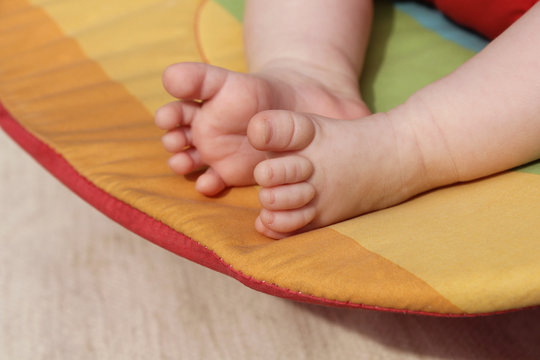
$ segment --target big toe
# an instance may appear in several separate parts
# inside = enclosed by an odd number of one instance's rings
[[[164,72],[162,79],[164,87],[170,94],[179,99],[192,100],[207,100],[213,97],[223,86],[230,72],[225,69],[202,63],[191,63],[188,62],[170,65]]]
[[[305,148],[313,141],[316,131],[315,123],[309,115],[282,110],[271,110],[258,113],[251,119],[248,125],[247,133],[249,141],[256,149],[264,151],[275,151],[280,152],[301,150]]]

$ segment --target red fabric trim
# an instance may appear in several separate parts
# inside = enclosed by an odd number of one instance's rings
[[[9,136],[13,139],[55,177],[79,196],[111,219],[133,232],[163,248],[192,261],[234,278],[250,288],[272,295],[292,300],[314,304],[338,307],[357,308],[407,314],[426,315],[440,317],[474,317],[506,313],[516,311],[520,309],[474,314],[444,314],[420,311],[404,310],[327,299],[294,291],[250,277],[235,269],[231,265],[226,263],[215,253],[194,240],[177,231],[133,207],[117,199],[96,186],[82,176],[58,153],[21,126],[7,111],[0,102],[0,125]]]
[[[446,15],[457,23],[476,31],[490,39],[494,39],[510,26],[535,4],[539,0],[441,0],[425,0],[433,4]]]

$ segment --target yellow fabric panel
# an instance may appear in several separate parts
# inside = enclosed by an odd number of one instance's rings
[[[244,60],[243,47],[239,45],[239,39],[242,39],[242,24],[220,5],[213,1],[205,1],[201,5],[196,24],[197,33],[201,48],[200,50],[205,61],[211,64],[232,70],[242,72],[247,72],[247,66]],[[229,44],[234,44],[234,46],[229,46]]]
[[[467,312],[480,312],[509,309],[540,303],[540,289],[531,287],[540,276],[540,262],[538,258],[538,250],[540,235],[540,176],[531,174],[511,172],[479,181],[455,186],[431,192],[401,205],[332,226],[335,230],[352,238],[367,249],[377,253],[419,277],[454,304]]]
[[[423,311],[433,311],[445,313],[463,313],[463,311],[443,297],[421,279],[381,256],[367,250],[351,239],[327,227],[316,231],[272,242],[259,247],[252,246],[244,248],[246,253],[242,253],[241,248],[231,249],[230,260],[240,269],[248,269],[247,275],[257,274],[257,278],[261,278],[286,288],[327,299],[385,307]]]
[[[86,55],[98,63],[109,77],[123,86],[143,103],[149,113],[153,113],[158,107],[171,100],[161,86],[161,73],[166,66],[181,61],[202,61],[193,32],[199,1],[184,0],[180,1],[146,0],[139,1],[125,0],[104,1],[84,0],[73,1],[65,0],[44,1],[40,0],[29,0],[32,4],[40,6],[54,21],[64,34],[75,39]]]

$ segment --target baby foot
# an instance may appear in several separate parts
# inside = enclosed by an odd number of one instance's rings
[[[256,229],[266,236],[278,239],[299,232],[324,226],[365,213],[394,205],[424,190],[421,173],[421,159],[412,142],[403,135],[407,132],[398,131],[386,114],[376,114],[362,119],[349,121],[330,119],[319,116],[285,111],[266,111],[253,116],[248,128],[248,137],[252,145],[258,150],[271,152],[271,158],[263,161],[255,167],[254,176],[257,183],[262,186],[259,197],[262,209],[256,221]]]
[[[206,165],[208,169],[197,179],[196,190],[210,197],[230,186],[240,186],[254,184],[253,171],[256,164],[267,158],[267,153],[252,148],[246,136],[247,125],[251,117],[260,111],[272,109],[286,109],[319,113],[324,115],[345,118],[353,118],[367,115],[369,111],[360,99],[357,89],[346,92],[342,90],[349,87],[335,85],[340,91],[333,91],[313,78],[281,68],[256,75],[233,72],[206,64],[194,63],[181,63],[169,67],[164,73],[163,82],[166,90],[172,95],[180,100],[168,104],[157,110],[155,120],[158,127],[168,131],[161,139],[165,149],[173,154],[169,160],[169,166],[178,174],[187,174]]]

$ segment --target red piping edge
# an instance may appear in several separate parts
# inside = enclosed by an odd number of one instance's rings
[[[255,290],[283,298],[312,304],[339,307],[357,308],[405,314],[425,315],[450,318],[461,317],[473,317],[500,314],[537,307],[535,306],[524,308],[485,313],[467,314],[446,314],[430,312],[388,308],[323,298],[298,292],[256,279],[241,272],[225,262],[215,253],[196,241],[116,198],[102,190],[78,173],[64,158],[48,145],[23,128],[7,111],[0,102],[0,127],[41,165],[60,181],[80,197],[101,212],[116,222],[133,232],[159,246],[180,256],[236,279],[245,285]]]

